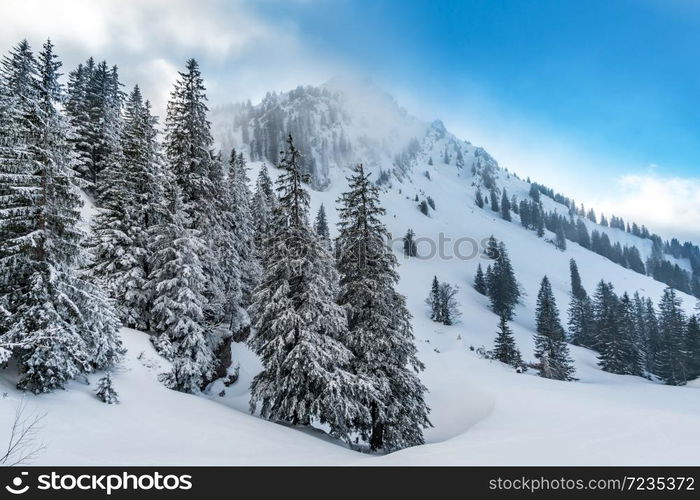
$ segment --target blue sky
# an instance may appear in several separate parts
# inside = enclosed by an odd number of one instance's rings
[[[700,176],[700,2],[689,0],[587,0],[578,2],[557,0],[369,1],[337,1],[325,2],[290,2],[282,9],[274,1],[260,4],[265,15],[278,19],[295,19],[303,36],[320,51],[350,62],[407,100],[446,119],[449,127],[492,150],[505,165],[608,210],[617,210],[659,226],[666,221],[636,213],[650,208],[655,198],[660,202],[676,195],[698,199],[697,183],[682,182]],[[659,210],[665,218],[682,217],[699,207],[692,205]],[[542,150],[549,148],[560,152],[542,161]]]
[[[425,119],[441,118],[454,133],[488,149],[505,167],[538,180],[599,209],[635,219],[667,234],[679,233],[700,240],[700,0],[461,0],[422,1],[374,0],[101,0],[2,0],[0,18],[6,19],[0,37],[0,51],[26,36],[37,47],[47,35],[53,38],[68,69],[91,54],[119,65],[126,84],[138,83],[161,111],[177,71],[187,57],[199,58],[213,104],[262,97],[267,90],[286,90],[300,84],[319,84],[343,72],[369,76],[398,99],[409,111]]]
[[[310,44],[353,63],[378,80],[451,106],[463,100],[474,87],[513,116],[525,116],[537,123],[555,128],[585,148],[619,158],[621,170],[633,164],[657,164],[670,174],[694,174],[700,161],[700,2],[672,0],[657,1],[631,0],[569,2],[558,0],[520,1],[477,0],[465,1],[338,1],[324,2],[291,2],[283,7],[273,2],[262,2],[261,11],[273,19],[294,19]]]

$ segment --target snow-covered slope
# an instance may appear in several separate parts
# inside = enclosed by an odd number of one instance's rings
[[[395,104],[380,113],[385,122],[372,137],[373,122],[359,105],[348,110],[346,97],[320,92],[313,105],[328,115],[324,127],[317,113],[295,115],[289,95],[274,98],[288,103],[277,117],[287,124],[290,116],[306,116],[311,122],[309,136],[333,132],[328,125],[332,107],[346,116],[334,122],[350,146],[336,162],[317,157],[312,212],[324,203],[333,232],[336,220],[335,201],[346,186],[346,162],[365,160],[378,178],[384,171],[382,201],[387,210],[385,222],[397,240],[411,227],[423,241],[418,245],[422,258],[404,259],[399,241],[393,246],[400,263],[400,290],[407,298],[421,359],[427,367],[421,378],[430,391],[427,397],[434,427],[426,431],[427,444],[384,456],[357,453],[317,432],[299,430],[261,420],[248,414],[248,385],[261,366],[244,344],[233,344],[233,360],[240,365],[240,380],[228,388],[219,380],[201,397],[166,390],[156,379],[168,364],[155,354],[145,334],[125,329],[122,334],[129,353],[113,380],[122,400],[118,406],[99,403],[93,392],[99,374],[91,375],[92,386],[71,382],[69,390],[41,396],[23,395],[15,391],[11,369],[1,372],[0,429],[9,429],[15,405],[24,396],[30,411],[47,414],[40,434],[47,447],[35,463],[46,464],[530,464],[698,464],[700,457],[696,438],[700,424],[700,385],[697,381],[685,387],[669,387],[637,377],[612,375],[599,370],[594,351],[571,346],[578,382],[560,382],[539,378],[533,373],[519,374],[499,363],[482,359],[470,348],[492,347],[498,319],[489,309],[487,300],[470,287],[482,253],[479,247],[471,259],[456,258],[453,244],[459,240],[461,255],[473,253],[470,241],[480,242],[492,234],[507,245],[517,278],[525,292],[513,323],[514,335],[526,361],[533,361],[534,308],[539,282],[546,273],[550,279],[564,321],[569,297],[569,258],[575,258],[589,293],[601,278],[613,282],[617,292],[638,292],[658,302],[665,285],[620,266],[571,242],[565,252],[554,247],[550,232],[544,238],[473,204],[476,187],[491,183],[520,199],[527,198],[530,185],[504,170],[485,151],[451,135],[440,122],[422,124],[405,116]],[[462,321],[450,327],[429,321],[424,302],[433,276],[458,286]],[[248,149],[239,126],[226,125],[224,111],[214,117],[222,146]],[[615,229],[596,227],[623,244],[636,244],[645,257],[644,240]],[[426,217],[417,209],[416,199],[433,198],[436,207]],[[546,196],[543,202],[547,210],[567,210]],[[681,294],[687,312],[694,310],[695,298]],[[250,174],[253,180],[264,161],[252,161]],[[429,251],[442,236],[443,253]],[[294,99],[306,99],[315,94],[303,93]]]

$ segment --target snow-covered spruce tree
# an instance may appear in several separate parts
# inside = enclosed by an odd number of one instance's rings
[[[505,188],[503,190],[500,208],[501,216],[505,221],[511,221],[512,219],[510,211],[511,211],[511,207],[507,192]]]
[[[270,236],[272,228],[272,219],[273,213],[277,206],[277,198],[270,178],[266,167],[264,164],[258,174],[256,182],[256,186],[251,203],[251,211],[253,219],[254,237],[254,244],[260,261],[262,262],[265,254],[264,250],[267,238]]]
[[[556,240],[556,244],[557,248],[563,251],[566,250],[567,246],[566,238],[563,224],[559,221],[556,226],[556,232],[555,230]]]
[[[98,386],[96,392],[96,397],[101,401],[107,404],[119,404],[119,399],[118,394],[114,388],[110,372],[108,371],[105,376],[98,380]]]
[[[133,224],[129,229],[129,235],[132,242],[132,248],[128,250],[132,257],[133,264],[124,276],[123,285],[123,296],[120,302],[122,321],[128,326],[140,329],[151,330],[150,315],[154,298],[147,285],[151,273],[152,247],[151,230],[168,217],[168,202],[166,194],[173,181],[171,172],[166,168],[157,137],[157,118],[152,115],[149,101],[143,101],[139,89],[135,87],[126,104],[122,141],[124,169],[130,174],[134,205],[130,211]]]
[[[558,310],[549,280],[545,275],[542,281],[538,295],[536,315],[537,332],[535,336],[535,357],[540,361],[539,376],[546,378],[569,381],[573,380],[574,368],[565,339],[564,329],[561,325]]]
[[[247,173],[247,163],[242,153],[232,152],[229,164],[228,182],[231,201],[231,213],[233,225],[233,236],[240,263],[241,295],[241,307],[248,307],[252,301],[252,295],[260,280],[262,272],[256,251],[254,239],[255,235],[255,228],[251,208],[252,194],[249,187],[249,179]]]
[[[616,338],[619,334],[619,327],[620,325],[617,314],[619,309],[619,299],[615,293],[612,284],[601,280],[597,286],[593,302],[593,308],[594,332],[591,339],[589,347],[600,352],[605,344],[611,339]]]
[[[185,210],[177,184],[173,184],[169,194],[170,200],[170,212],[152,231],[154,253],[151,258],[152,273],[148,286],[155,297],[151,313],[153,329],[161,336],[155,343],[160,352],[172,360],[172,370],[162,376],[163,382],[170,388],[184,392],[196,393],[211,376],[215,367],[215,358],[208,341],[210,327],[204,316],[207,299],[204,294],[205,278],[201,257],[208,249],[198,230],[191,228],[191,223]]]
[[[492,234],[488,239],[484,253],[486,257],[492,260],[497,260],[499,253],[499,244],[495,237]]]
[[[492,310],[498,315],[505,315],[507,319],[512,320],[514,313],[514,308],[518,304],[520,296],[520,288],[515,277],[504,242],[498,243],[498,254],[488,279],[487,284]]]
[[[371,422],[360,429],[362,436],[368,439],[371,449],[390,451],[424,443],[422,428],[429,426],[428,409],[424,399],[425,388],[416,374],[424,367],[417,357],[411,325],[411,316],[406,306],[405,297],[394,290],[398,279],[396,258],[387,246],[389,235],[380,218],[385,212],[380,204],[378,187],[371,183],[361,164],[355,167],[349,181],[349,190],[339,198],[339,236],[337,240],[337,265],[341,275],[339,303],[346,309],[349,329],[348,344],[355,356],[351,363],[355,373],[372,380],[378,399],[365,401],[371,412]]]
[[[164,198],[164,187],[169,181],[164,169],[156,137],[156,120],[150,113],[149,102],[144,102],[139,88],[135,87],[126,100],[120,146],[119,160],[101,170],[100,177],[104,182],[101,192],[101,206],[93,222],[90,245],[94,258],[89,272],[93,281],[108,290],[116,302],[121,322],[129,327],[145,330],[150,328],[149,317],[153,299],[146,285],[149,276],[150,242],[148,231],[163,217],[166,210]]]
[[[415,234],[412,229],[408,229],[403,239],[403,251],[405,256],[409,257],[413,257],[417,256],[417,245],[415,241]]]
[[[66,105],[66,111],[73,130],[69,139],[77,154],[76,170],[87,183],[85,187],[92,194],[96,194],[99,201],[101,187],[107,187],[109,180],[99,178],[104,168],[114,167],[114,163],[119,161],[120,148],[121,106],[124,96],[120,87],[117,68],[108,66],[104,61],[96,64],[91,57],[85,64],[80,66],[70,74],[68,86],[68,99]]]
[[[658,319],[659,329],[659,344],[656,359],[656,368],[655,372],[667,385],[684,385],[687,380],[687,372],[685,364],[684,341],[684,334],[686,322],[681,306],[681,300],[677,297],[675,289],[669,287],[665,289],[659,305],[659,315]]]
[[[83,236],[78,226],[81,203],[75,183],[74,160],[66,138],[69,133],[68,124],[59,111],[63,91],[58,82],[60,64],[55,55],[50,40],[45,43],[37,62],[27,42],[23,40],[4,58],[0,70],[0,87],[8,100],[10,115],[2,118],[2,125],[10,128],[2,131],[3,160],[0,164],[0,232],[0,302],[10,319],[2,336],[3,340],[20,346],[15,353],[20,371],[19,388],[38,393],[61,387],[70,379],[95,367],[106,368],[114,364],[122,352],[117,330],[118,326],[111,306],[98,289],[84,280],[77,267],[86,262],[81,245]]]
[[[207,115],[205,88],[198,64],[193,58],[186,62],[186,72],[181,72],[168,101],[165,125],[164,153],[179,190],[188,227],[199,231],[198,236],[211,251],[200,256],[204,288],[203,292],[206,298],[204,315],[211,325],[225,324],[225,310],[226,292],[223,288],[226,278],[219,259],[221,248],[230,235],[225,226],[221,212],[217,208],[217,201],[221,201],[219,190],[223,181],[223,167],[219,159],[212,154],[213,140]]]
[[[480,189],[478,187],[476,192],[475,199],[475,203],[479,208],[483,208],[485,203]]]
[[[332,250],[329,228],[326,215],[325,208],[323,204],[321,204],[314,221],[314,229],[316,233],[319,237],[324,245],[330,250]]]
[[[207,242],[210,252],[202,257],[203,270],[207,278],[205,293],[207,297],[207,306],[205,312],[205,317],[213,327],[211,331],[213,335],[208,339],[213,349],[217,350],[222,344],[222,340],[230,336],[232,327],[241,323],[239,319],[242,315],[242,300],[241,265],[235,235],[235,227],[230,187],[227,181],[222,159],[220,153],[212,158],[209,171],[209,180],[212,191],[213,201],[207,216],[208,226],[199,228],[202,239]]]
[[[490,200],[491,210],[494,212],[499,212],[500,208],[497,195],[495,188],[492,188],[490,194]]]
[[[434,276],[431,286],[431,290],[429,295],[426,300],[426,304],[429,306],[430,312],[430,319],[437,322],[442,322],[442,313],[440,291],[440,283],[437,278],[437,276]]]
[[[504,316],[500,316],[498,331],[494,344],[495,348],[493,352],[494,358],[517,369],[522,368],[524,364],[520,352],[517,347],[511,330],[508,324],[508,319]]]
[[[645,343],[645,367],[648,373],[657,373],[658,362],[658,354],[661,342],[661,335],[659,327],[657,312],[651,299],[647,298],[644,301],[644,311],[642,321],[644,322],[646,338]]]
[[[639,292],[635,291],[632,300],[632,305],[633,323],[635,331],[638,352],[640,357],[640,367],[642,374],[648,373],[649,341],[649,330],[645,320],[645,299],[640,296]]]
[[[109,69],[104,61],[96,66],[89,89],[88,97],[96,98],[94,102],[89,101],[91,111],[95,114],[90,116],[94,123],[91,138],[93,148],[89,174],[89,181],[94,184],[94,193],[99,205],[105,200],[105,193],[111,189],[112,171],[121,169],[123,160],[121,144],[122,126],[122,106],[124,95],[121,90],[116,65]]]
[[[474,281],[474,289],[479,293],[483,295],[487,295],[488,291],[487,283],[482,268],[481,264],[479,262],[477,269]]]
[[[598,365],[605,371],[618,374],[633,375],[641,375],[641,362],[638,349],[637,335],[632,302],[626,291],[616,304],[616,318],[617,326],[614,333],[603,337],[599,346],[600,352]]]
[[[87,98],[88,92],[88,86],[95,70],[95,64],[93,59],[89,58],[85,64],[79,64],[77,68],[69,73],[65,106],[66,115],[71,127],[72,132],[68,140],[76,154],[76,170],[86,181],[90,177],[88,173],[91,156],[92,145],[89,139],[89,131],[93,124],[89,113],[90,109]]]
[[[365,402],[377,400],[371,385],[349,371],[353,355],[347,347],[347,323],[343,309],[334,302],[338,285],[332,257],[308,223],[309,195],[302,185],[303,179],[299,163],[299,153],[289,135],[286,150],[279,166],[283,171],[277,182],[280,195],[272,234],[267,241],[264,273],[250,309],[254,327],[249,344],[262,361],[263,369],[251,383],[250,412],[258,411],[265,418],[297,425],[327,424],[332,435],[348,441],[355,428],[364,429],[371,418]]]
[[[696,315],[691,315],[688,320],[685,333],[685,346],[687,374],[688,381],[700,377],[700,323]]]
[[[569,338],[574,345],[590,347],[594,344],[592,338],[594,334],[593,309],[591,301],[586,291],[581,284],[581,279],[575,259],[570,259],[571,289],[571,299],[568,311],[568,318]]]

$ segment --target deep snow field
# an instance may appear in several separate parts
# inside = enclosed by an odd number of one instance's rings
[[[16,406],[23,398],[30,413],[44,414],[39,437],[46,447],[33,464],[137,465],[154,464],[168,465],[341,464],[372,465],[406,464],[551,465],[697,465],[700,461],[700,385],[697,380],[684,387],[670,387],[638,377],[612,375],[597,369],[595,352],[571,346],[578,382],[560,382],[540,378],[531,370],[523,375],[499,363],[479,358],[470,348],[492,347],[498,319],[488,308],[488,299],[475,292],[471,286],[480,255],[468,261],[456,258],[404,259],[399,241],[394,247],[400,263],[400,291],[407,296],[420,356],[427,367],[421,378],[430,391],[427,398],[434,427],[425,431],[427,444],[383,456],[358,453],[316,431],[295,429],[259,419],[248,412],[248,384],[259,368],[257,358],[242,344],[233,344],[233,362],[240,364],[240,380],[229,388],[217,380],[203,395],[188,395],[167,390],[157,380],[157,375],[167,369],[167,362],[157,356],[145,333],[122,329],[127,355],[113,379],[122,403],[106,406],[93,395],[99,374],[90,375],[90,385],[74,380],[66,390],[39,396],[16,392],[13,370],[0,371],[0,447],[5,445]],[[569,241],[565,253],[544,239],[518,225],[501,220],[498,214],[474,206],[474,190],[468,166],[461,170],[438,162],[440,148],[436,144],[434,166],[429,166],[431,181],[419,171],[401,183],[397,182],[383,194],[387,226],[397,240],[411,227],[418,237],[437,238],[440,231],[452,239],[468,236],[480,241],[492,234],[507,245],[516,276],[525,292],[512,326],[525,361],[533,361],[534,308],[540,280],[547,273],[552,283],[564,325],[569,299],[569,258],[577,260],[585,288],[590,294],[601,277],[614,283],[617,293],[638,291],[658,302],[665,285],[620,266]],[[433,275],[460,287],[461,322],[449,327],[429,321],[424,303]],[[331,188],[325,192],[312,192],[312,218],[322,202],[333,227],[337,219],[333,203],[345,186],[343,170],[334,170]],[[498,183],[520,199],[527,197],[529,185],[500,171]],[[421,191],[435,199],[436,209],[427,217],[419,213],[413,198]],[[609,232],[612,240],[636,244],[646,259],[646,242],[618,230],[598,227]],[[693,311],[695,299],[680,293],[687,313]],[[250,178],[254,180],[260,164],[251,164]],[[545,209],[555,209],[555,202],[545,198]],[[419,253],[428,249],[420,243]]]

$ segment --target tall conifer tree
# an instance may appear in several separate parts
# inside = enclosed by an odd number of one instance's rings
[[[380,218],[385,212],[379,201],[379,188],[370,181],[362,165],[356,165],[349,180],[349,190],[339,198],[340,234],[337,241],[338,251],[337,265],[341,275],[339,303],[347,312],[349,331],[348,344],[355,355],[352,365],[356,374],[371,379],[379,399],[365,401],[371,412],[371,423],[360,431],[368,438],[371,449],[395,450],[424,443],[422,429],[429,425],[428,410],[424,398],[425,389],[416,374],[424,368],[417,358],[411,324],[411,316],[406,306],[405,298],[394,289],[399,278],[396,258],[387,245],[390,236]]]

